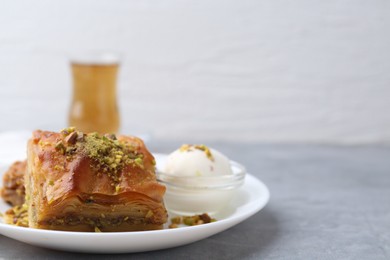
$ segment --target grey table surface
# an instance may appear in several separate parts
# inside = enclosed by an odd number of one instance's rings
[[[291,145],[213,143],[209,145],[218,149],[230,157],[244,164],[249,172],[259,178],[270,188],[271,200],[265,208],[245,221],[223,232],[198,242],[176,248],[142,253],[113,255],[92,255],[57,251],[40,248],[18,242],[0,235],[0,258],[7,259],[125,259],[390,259],[390,147],[376,146],[357,146]],[[179,143],[152,142],[149,146],[152,151],[166,153],[173,150]]]

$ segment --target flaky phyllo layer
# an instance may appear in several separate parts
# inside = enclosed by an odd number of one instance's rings
[[[28,151],[27,168],[25,177],[26,199],[26,206],[28,213],[28,226],[35,228],[76,231],[135,231],[161,229],[167,218],[167,213],[163,203],[163,196],[165,192],[165,187],[157,183],[155,175],[155,163],[154,159],[141,140],[135,137],[108,135],[103,136],[95,133],[85,134],[70,128],[58,133],[43,131],[35,131],[28,143]]]

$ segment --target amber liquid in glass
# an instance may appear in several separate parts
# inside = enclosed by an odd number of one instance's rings
[[[118,64],[88,64],[72,63],[73,85],[73,97],[69,117],[69,126],[74,126],[78,129],[86,133],[92,132],[107,133],[117,133],[119,129],[119,115],[116,97],[116,85],[118,69]]]

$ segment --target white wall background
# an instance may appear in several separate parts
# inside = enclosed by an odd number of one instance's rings
[[[186,1],[166,0],[96,0],[36,1],[0,0],[0,131],[40,128],[59,129],[65,126],[71,91],[70,71],[66,52],[93,49],[110,49],[120,51],[126,55],[121,69],[119,88],[122,117],[122,131],[128,133],[150,133],[154,138],[171,139],[178,138],[196,140],[295,142],[356,143],[390,143],[390,2],[385,0],[331,0],[327,1],[313,0],[282,1],[278,0],[190,0]]]

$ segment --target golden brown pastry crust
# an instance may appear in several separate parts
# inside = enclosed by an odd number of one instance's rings
[[[124,153],[129,153],[128,161],[115,171],[110,170],[103,172],[105,165],[100,162],[83,150],[84,140],[76,141],[76,145],[67,145],[66,134],[38,130],[33,133],[33,137],[28,141],[28,167],[25,180],[29,221],[30,227],[37,228],[76,231],[95,231],[95,227],[102,231],[134,231],[160,229],[167,219],[167,213],[163,204],[163,196],[166,188],[156,181],[154,159],[140,138],[125,136],[119,136],[116,142],[125,147]],[[136,158],[142,158],[141,162]]]
[[[26,169],[26,161],[15,161],[10,167],[3,175],[3,187],[1,190],[1,195],[4,200],[8,203],[14,206],[22,205],[24,203],[25,195],[24,180],[24,176]]]

